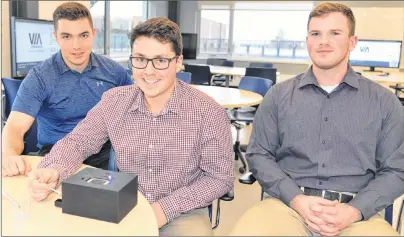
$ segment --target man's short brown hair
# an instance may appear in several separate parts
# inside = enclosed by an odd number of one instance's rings
[[[147,37],[154,38],[163,43],[172,43],[173,49],[177,57],[178,56],[182,55],[182,50],[183,50],[181,33],[179,28],[177,24],[170,20],[166,18],[162,17],[153,18],[148,20],[143,23],[138,24],[132,31],[130,41],[131,49],[133,48],[133,44],[135,40],[139,37],[143,36]]]
[[[53,14],[53,20],[55,32],[57,29],[58,20],[62,19],[66,19],[72,21],[84,18],[88,19],[92,29],[93,27],[93,22],[91,14],[88,8],[82,4],[77,2],[68,2],[62,4],[57,7]]]
[[[335,12],[339,12],[346,16],[348,18],[349,28],[350,30],[349,35],[352,36],[355,34],[355,18],[353,13],[351,9],[347,6],[343,4],[330,2],[326,2],[318,5],[312,10],[309,16],[309,17],[307,25],[307,30],[309,30],[309,24],[312,18],[315,17],[319,17]]]

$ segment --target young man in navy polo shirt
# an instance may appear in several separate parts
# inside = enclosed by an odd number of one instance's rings
[[[39,154],[43,156],[49,152],[53,145],[74,129],[79,122],[84,118],[89,110],[99,102],[103,93],[112,88],[119,86],[129,85],[133,83],[129,75],[124,68],[114,61],[92,53],[92,49],[95,33],[90,12],[83,4],[73,2],[69,2],[60,5],[53,14],[53,18],[55,31],[54,35],[61,50],[31,70],[23,81],[21,85],[4,129],[2,143],[2,172],[4,177],[28,173],[32,169],[20,156],[24,148],[24,135],[36,119],[38,126],[38,140]],[[109,154],[111,145],[108,141],[97,154],[92,154],[84,163],[100,168],[106,169],[108,165]],[[76,149],[85,149],[80,146]]]

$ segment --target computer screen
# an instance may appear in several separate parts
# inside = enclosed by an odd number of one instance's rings
[[[402,41],[384,40],[359,40],[355,48],[350,54],[350,64],[353,66],[361,66],[370,67],[370,71],[374,71],[374,67],[389,68],[399,68],[400,64],[402,44]]]
[[[48,58],[59,50],[59,47],[53,35],[54,29],[53,22],[44,20],[20,18],[11,17],[11,49],[12,71],[12,77],[16,78],[20,78],[25,76],[31,68]]]
[[[197,34],[193,33],[182,33],[183,53],[183,58],[186,59],[196,59],[197,53]]]

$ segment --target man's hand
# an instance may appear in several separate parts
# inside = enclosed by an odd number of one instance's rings
[[[320,219],[326,222],[326,225],[318,225],[320,229],[319,234],[327,236],[333,235],[334,231],[336,230],[340,231],[353,223],[361,220],[362,216],[359,210],[352,206],[341,203],[338,203],[335,207],[329,206],[324,206],[316,204],[313,204],[310,208],[314,215],[314,216],[309,215],[309,219],[311,222],[315,222],[315,220]]]
[[[311,208],[313,206],[333,208],[340,203],[336,201],[330,201],[320,197],[312,196],[308,196],[301,194],[292,199],[290,203],[290,207],[292,208],[302,216],[310,229],[315,232],[321,232],[322,230],[320,226],[330,235],[336,235],[340,233],[339,229],[335,228],[332,226],[327,226],[328,222],[319,217],[315,215]]]
[[[161,207],[159,203],[157,202],[155,202],[151,204],[153,210],[157,220],[158,228],[160,228],[166,224],[167,224],[167,219],[164,212]]]
[[[34,200],[38,201],[42,201],[43,200],[52,192],[49,188],[50,187],[54,189],[55,189],[59,179],[59,173],[57,170],[49,168],[45,168],[41,169],[37,169],[33,171],[28,174],[28,181],[31,194],[31,196]]]
[[[7,176],[26,175],[31,171],[31,165],[22,158],[22,156],[3,156],[2,159],[2,175],[3,177]]]

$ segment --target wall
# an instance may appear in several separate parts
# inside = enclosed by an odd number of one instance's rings
[[[8,1],[1,1],[1,19],[2,17],[1,26],[1,45],[2,49],[1,51],[2,55],[1,60],[1,76],[4,77],[11,77],[11,65],[10,38],[10,16],[9,9],[10,5]]]
[[[180,20],[179,24],[180,26],[181,32],[186,33],[197,33],[197,21],[196,17],[197,17],[198,6],[198,2],[194,1],[181,1],[180,4]]]
[[[68,2],[70,1],[38,1],[38,11],[39,19],[41,19],[52,20],[52,16],[54,11],[57,7],[63,3]],[[90,6],[90,1],[77,1],[89,8]]]
[[[148,17],[149,19],[155,17],[168,17],[168,2],[166,1],[148,1]]]

